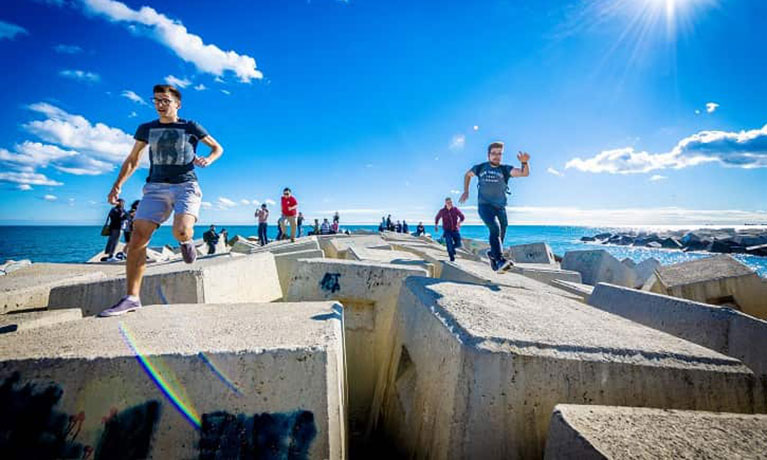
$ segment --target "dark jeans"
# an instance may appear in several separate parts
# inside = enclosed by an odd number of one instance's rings
[[[478,214],[490,231],[489,241],[491,248],[490,257],[497,261],[502,259],[502,244],[505,237],[506,229],[508,225],[507,216],[505,208],[487,204],[478,204]]]
[[[302,235],[302,229],[303,225],[297,225],[297,237],[301,237]]]
[[[208,249],[208,254],[214,254],[216,250],[216,246],[214,243],[210,242],[207,243]]]
[[[455,249],[462,247],[461,236],[458,230],[454,231],[445,230],[443,236],[446,243],[448,254],[451,261],[454,261],[456,252]]]
[[[107,256],[113,256],[117,246],[119,239],[121,231],[120,229],[111,229],[109,237],[106,245],[105,252]]]
[[[261,247],[262,246],[268,243],[267,234],[267,226],[268,226],[266,222],[262,223],[258,223],[258,236]]]

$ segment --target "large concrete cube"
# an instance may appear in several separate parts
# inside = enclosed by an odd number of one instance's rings
[[[150,306],[120,318],[88,318],[44,329],[36,329],[0,336],[0,415],[4,421],[0,427],[0,450],[5,458],[276,458],[344,458],[346,453],[343,337],[340,306],[330,302],[294,304],[233,304]]]
[[[544,264],[551,265],[556,265],[555,258],[553,252],[548,244],[544,242],[534,243],[510,246],[506,251],[507,255],[516,263]]]
[[[378,235],[354,235],[340,238],[328,238],[321,241],[323,250],[327,258],[343,259],[347,259],[346,252],[350,246],[361,247],[381,246],[387,242]]]
[[[36,263],[21,269],[0,277],[0,313],[6,313],[24,310],[44,308],[48,305],[51,290],[56,287],[76,283],[106,279],[124,272],[124,267],[113,265],[74,264]]]
[[[580,273],[582,277],[582,282],[589,285],[595,285],[600,282],[603,282],[625,286],[632,287],[636,286],[636,274],[632,269],[623,264],[609,253],[601,248],[597,250],[588,250],[570,251],[566,252],[561,265],[562,269],[567,270],[576,271]]]
[[[263,253],[246,256],[240,255],[223,255],[206,258],[190,265],[180,261],[147,267],[141,289],[141,298],[144,305],[157,304],[194,303],[267,302],[280,299],[282,295],[273,254]],[[96,314],[112,305],[125,294],[125,275],[103,280],[84,282],[53,288],[50,293],[49,308],[61,308],[80,307],[86,316]]]
[[[683,340],[559,296],[524,289],[474,285],[413,277],[407,280],[400,295],[392,362],[385,387],[376,389],[383,403],[380,412],[384,432],[408,457],[451,458],[540,458],[543,454],[550,417],[556,403],[624,405],[752,413],[766,409],[756,396],[757,381],[753,373],[737,360]]]
[[[434,276],[435,269],[434,264],[427,262],[414,254],[404,251],[381,249],[375,249],[364,247],[357,247],[353,245],[346,250],[346,256],[348,260],[352,260],[378,262],[418,267],[426,269],[430,276]]]
[[[299,259],[324,258],[324,252],[320,249],[310,249],[293,252],[275,254],[274,257],[276,267],[283,295],[286,295],[289,289],[291,279],[295,265]]]
[[[350,391],[349,407],[351,428],[355,436],[363,431],[368,421],[368,415],[375,387],[389,363],[391,346],[391,327],[401,286],[407,277],[427,275],[424,269],[379,263],[324,259],[298,260],[294,268],[285,301],[336,300],[343,304],[347,363],[347,375]]]
[[[765,458],[767,451],[767,415],[753,415],[624,407],[567,405],[558,405],[552,417],[545,454],[546,460],[575,459],[582,460],[639,458],[698,459],[728,459]]]

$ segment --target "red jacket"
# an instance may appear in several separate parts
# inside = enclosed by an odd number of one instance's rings
[[[298,205],[296,198],[292,196],[286,197],[281,197],[281,205],[282,215],[287,216],[295,216],[297,213],[297,209],[289,210],[288,208]]]
[[[443,221],[443,228],[447,231],[455,231],[459,230],[460,223],[464,221],[465,217],[461,211],[457,207],[453,206],[452,208],[448,210],[447,207],[443,207],[438,213],[435,219],[435,225],[438,225],[440,219],[444,220]]]

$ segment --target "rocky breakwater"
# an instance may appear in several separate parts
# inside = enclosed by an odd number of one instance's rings
[[[583,236],[580,241],[587,242],[640,247],[672,249],[684,251],[702,251],[714,253],[739,253],[767,257],[767,228],[753,228],[737,229],[731,228],[666,231],[662,232],[630,231],[611,233],[603,233],[592,236]]]

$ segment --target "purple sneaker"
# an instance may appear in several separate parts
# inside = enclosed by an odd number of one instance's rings
[[[194,263],[197,257],[197,250],[192,242],[188,242],[186,243],[180,243],[180,251],[182,255],[183,259],[185,263],[190,264]]]
[[[136,301],[129,300],[127,296],[125,296],[112,307],[101,312],[98,316],[102,317],[106,317],[117,316],[134,311],[142,307],[140,300]]]

